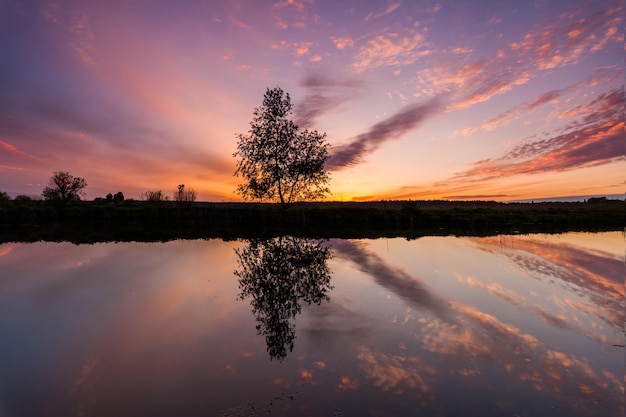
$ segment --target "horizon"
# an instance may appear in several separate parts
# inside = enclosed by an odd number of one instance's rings
[[[624,199],[625,184],[623,99],[624,93],[624,8],[623,1],[503,2],[484,8],[461,1],[423,1],[337,2],[306,0],[263,2],[148,2],[46,1],[24,4],[16,0],[0,2],[0,92],[0,190],[10,195],[40,196],[53,171],[66,171],[87,181],[86,201],[120,191],[128,198],[139,199],[143,192],[159,189],[170,195],[180,183],[196,190],[199,202],[243,201],[234,191],[241,179],[234,177],[236,133],[247,133],[254,109],[261,106],[265,89],[278,86],[290,94],[294,108],[293,118],[301,128],[325,132],[330,145],[331,201],[429,200],[552,201],[563,199],[602,197]]]

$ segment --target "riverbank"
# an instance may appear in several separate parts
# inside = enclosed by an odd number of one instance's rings
[[[102,241],[159,241],[177,239],[215,238],[232,239],[286,234],[321,238],[414,237],[429,235],[485,235],[519,233],[623,230],[626,223],[626,202],[619,200],[609,200],[600,202],[570,203],[501,203],[485,201],[460,202],[440,201],[404,201],[297,203],[285,209],[278,204],[266,203],[206,203],[178,204],[174,202],[153,203],[130,201],[120,203],[84,202],[62,205],[39,201],[23,203],[11,202],[0,206],[0,242],[23,241],[70,241],[78,243],[90,243]]]

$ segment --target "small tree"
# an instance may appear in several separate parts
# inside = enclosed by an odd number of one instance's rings
[[[157,191],[147,191],[143,193],[143,195],[146,201],[151,202],[159,202],[166,201],[168,200],[168,196],[160,190],[155,190]]]
[[[178,202],[184,202],[191,203],[196,200],[196,193],[194,189],[190,188],[185,189],[185,184],[180,184],[177,189],[174,193],[174,200]]]
[[[77,201],[81,200],[81,196],[84,196],[87,184],[84,178],[77,177],[73,177],[69,172],[55,171],[49,180],[49,186],[45,187],[42,193],[45,200],[58,201],[64,202]]]
[[[113,196],[113,202],[118,203],[119,203],[123,202],[125,198],[123,193],[120,191]]]
[[[239,185],[236,191],[246,199],[264,199],[278,201],[284,206],[294,201],[323,199],[328,192],[329,173],[323,168],[328,157],[328,144],[325,140],[326,134],[321,134],[316,131],[300,131],[297,125],[288,118],[292,111],[289,94],[277,87],[266,91],[262,107],[256,108],[248,135],[238,134],[237,150],[233,155],[237,160],[235,175],[243,177],[244,183]]]

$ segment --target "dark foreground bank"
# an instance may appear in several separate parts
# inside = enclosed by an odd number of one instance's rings
[[[70,241],[78,243],[89,243],[105,241],[160,241],[176,239],[213,238],[231,239],[290,234],[301,236],[328,238],[404,237],[411,238],[428,235],[489,235],[503,233],[518,233],[623,230],[626,223],[626,202],[617,199],[597,202],[573,203],[511,203],[481,202],[403,201],[355,203],[298,203],[285,209],[275,204],[241,203],[196,203],[184,205],[168,202],[155,204],[133,201],[120,203],[82,202],[66,205],[50,204],[46,202],[11,203],[0,206],[0,242],[21,241]]]

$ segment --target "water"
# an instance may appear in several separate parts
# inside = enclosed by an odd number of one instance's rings
[[[311,241],[287,237],[264,241],[197,240],[162,243],[107,243],[77,246],[69,243],[0,244],[0,416],[324,416],[622,416],[624,400],[624,234],[619,232],[485,237],[426,237],[415,240],[395,239]]]

